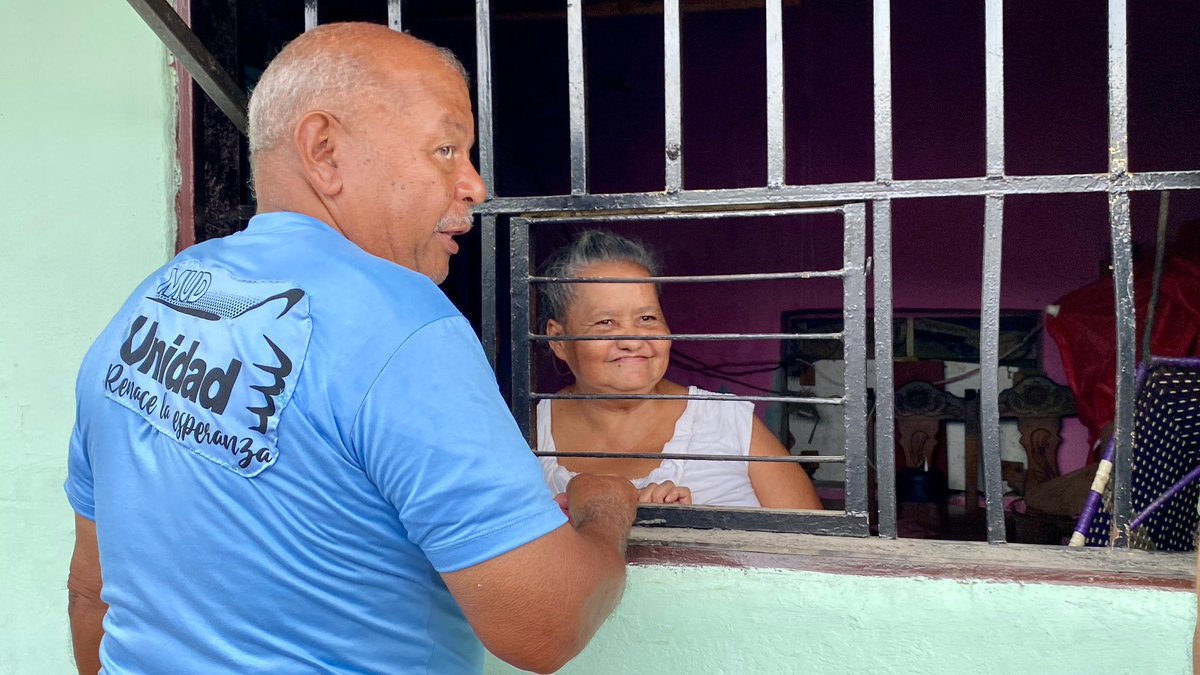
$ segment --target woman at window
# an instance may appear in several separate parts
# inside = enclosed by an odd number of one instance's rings
[[[796,463],[641,459],[621,455],[650,453],[746,456],[785,456],[789,454],[754,414],[753,404],[744,401],[682,400],[557,399],[540,401],[537,407],[537,450],[547,452],[596,452],[612,456],[595,458],[541,457],[547,481],[554,493],[562,493],[574,473],[616,474],[631,479],[644,502],[820,510],[821,504],[807,475]],[[544,284],[541,288],[548,336],[662,336],[670,333],[659,302],[657,284],[649,283],[582,283]],[[670,340],[631,339],[549,342],[553,355],[567,365],[575,381],[559,393],[617,395],[663,394],[672,395],[703,395],[712,393],[666,380],[671,344]],[[547,263],[543,276],[567,278],[625,278],[658,276],[660,268],[654,255],[640,243],[603,231],[587,231]]]

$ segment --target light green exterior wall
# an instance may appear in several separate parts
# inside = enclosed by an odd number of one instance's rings
[[[1156,675],[1190,673],[1191,637],[1197,603],[1190,592],[1110,589],[1091,587],[895,577],[871,577],[777,570],[649,566],[632,568],[624,601],[583,654],[560,672],[567,674],[665,673],[671,675],[865,674],[929,675],[1024,674],[1035,675],[1102,674]],[[488,663],[488,675],[518,672],[493,659]]]
[[[0,0],[0,243],[0,673],[64,673],[72,671],[66,613],[65,583],[74,519],[62,493],[67,441],[73,419],[74,375],[86,348],[136,283],[168,258],[174,243],[174,87],[166,52],[124,0]]]
[[[1,0],[0,129],[4,152],[0,171],[0,535],[0,673],[71,673],[65,582],[73,519],[61,491],[72,411],[74,371],[88,344],[136,282],[169,257],[173,239],[173,88],[165,54],[156,40],[122,0]],[[1191,593],[902,578],[879,578],[784,571],[657,567],[633,568],[624,603],[582,657],[565,670],[569,673],[944,673],[1186,673],[1195,606]],[[489,673],[509,671],[493,661]]]

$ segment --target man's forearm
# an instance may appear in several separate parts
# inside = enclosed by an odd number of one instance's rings
[[[617,524],[592,521],[585,527],[576,529],[595,550],[595,561],[603,580],[580,607],[579,637],[582,645],[587,643],[619,603],[625,587],[626,575],[625,549],[628,537],[629,526],[622,528]]]
[[[636,505],[636,493],[628,482],[622,479],[615,482],[617,489],[570,496],[570,516],[576,531],[594,552],[590,557],[597,569],[596,573],[603,580],[580,606],[579,636],[581,649],[618,604],[624,592],[626,570],[625,551]]]
[[[106,604],[94,597],[89,597],[77,592],[68,590],[68,608],[75,661],[80,674],[94,675],[100,670],[99,648],[104,634],[103,620],[108,608]]]

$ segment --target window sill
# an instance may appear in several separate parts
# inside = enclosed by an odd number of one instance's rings
[[[1164,553],[1133,550],[1085,549],[1017,544],[990,545],[985,543],[904,539],[892,540],[740,531],[634,527],[627,552],[631,565],[711,566],[782,569],[865,576],[895,576],[981,580],[1190,591],[1194,586],[1195,554]]]

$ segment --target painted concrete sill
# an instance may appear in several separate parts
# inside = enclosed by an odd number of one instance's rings
[[[953,542],[945,541],[865,538],[735,531],[634,527],[627,556],[632,565],[709,566],[802,570],[847,575],[971,579],[1092,586],[1147,588],[1190,591],[1194,584],[1196,554],[1165,553],[1111,549],[1077,549],[1017,544],[991,545],[981,542]]]

